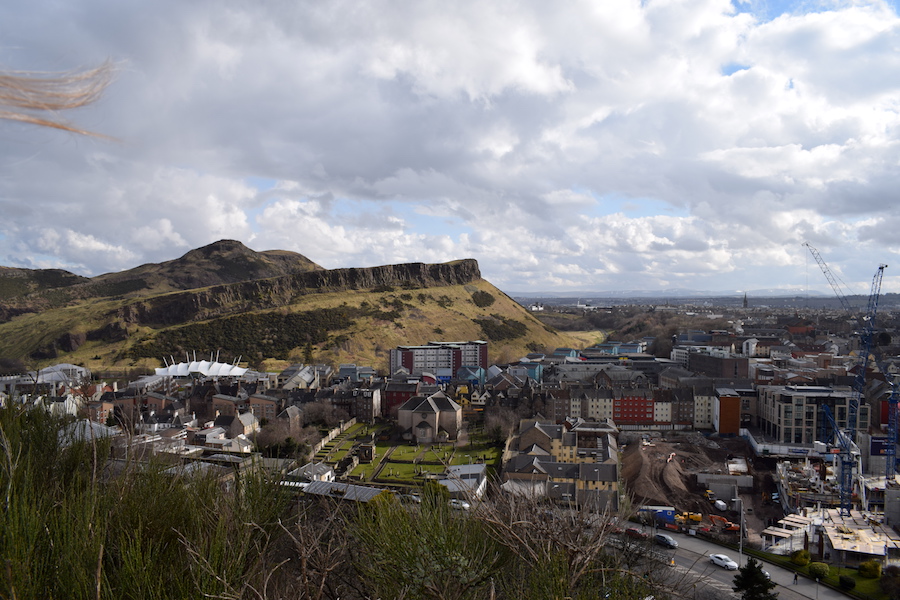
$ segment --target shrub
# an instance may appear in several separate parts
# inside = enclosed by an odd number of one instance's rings
[[[852,590],[856,586],[856,582],[854,578],[848,575],[841,575],[839,578],[839,584],[842,589],[848,590]]]
[[[860,563],[858,570],[861,576],[872,579],[881,577],[882,564],[876,560],[870,560]]]
[[[507,319],[499,315],[492,315],[491,318],[479,319],[473,319],[481,328],[484,335],[488,340],[495,341],[500,341],[522,337],[527,333],[528,329],[524,323],[511,319]]]
[[[900,596],[900,568],[893,565],[885,568],[880,580],[881,590],[892,600],[897,600]]]
[[[477,307],[483,308],[492,305],[495,301],[495,297],[488,292],[483,291],[479,290],[472,294],[472,299],[474,303]]]
[[[810,554],[808,550],[803,549],[795,551],[791,554],[791,562],[799,566],[807,566],[810,562]]]
[[[887,566],[883,571],[883,574],[880,580],[880,585],[881,589],[887,596],[893,600],[900,598],[900,567],[894,566]]]
[[[809,574],[814,578],[823,579],[829,575],[830,569],[829,565],[825,563],[819,562],[814,562],[809,564],[808,570]]]

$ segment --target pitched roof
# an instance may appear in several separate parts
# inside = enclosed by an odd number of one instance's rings
[[[336,498],[361,502],[368,502],[387,490],[379,488],[361,486],[336,482],[314,481],[309,484],[304,490],[306,494]]]
[[[461,406],[450,398],[442,391],[439,391],[427,397],[417,396],[411,398],[406,402],[400,406],[398,410],[422,413],[437,413],[450,411],[455,412],[461,410]]]

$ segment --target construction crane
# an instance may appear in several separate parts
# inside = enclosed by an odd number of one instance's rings
[[[900,400],[897,393],[895,384],[891,381],[891,391],[888,408],[889,412],[888,442],[886,450],[886,482],[891,481],[895,478],[896,470],[896,447],[898,439],[898,426],[900,426]]]
[[[839,479],[840,493],[840,511],[842,515],[849,515],[852,502],[854,468],[859,478],[863,475],[859,449],[856,443],[856,436],[859,406],[865,393],[866,373],[875,335],[875,324],[884,271],[886,264],[881,264],[874,275],[865,315],[862,318],[863,327],[861,333],[852,391],[848,401],[848,406],[846,427],[841,430],[827,405],[823,405],[822,409],[825,419],[822,424],[822,435],[823,441],[831,437],[827,432],[826,422],[830,426],[841,456],[841,470]],[[893,424],[889,424],[889,439],[894,440],[890,444],[889,452],[893,450],[895,459],[896,450],[892,445],[896,443],[897,431],[897,420],[894,414]],[[862,506],[866,508],[865,488],[860,480],[860,498]],[[892,393],[892,401],[896,397]]]
[[[851,439],[855,441],[859,403],[865,392],[866,372],[870,355],[872,350],[875,333],[875,324],[884,270],[888,265],[880,264],[873,279],[866,312],[863,318],[863,328],[860,335],[860,345],[853,387],[854,391],[849,405],[847,426]]]
[[[857,445],[851,438],[846,431],[842,431],[835,420],[829,405],[822,404],[820,408],[824,416],[822,430],[827,433],[829,425],[831,435],[824,433],[822,439],[829,439],[832,435],[839,449],[841,463],[839,477],[840,515],[849,517],[852,506],[852,501],[854,470],[860,479],[863,471],[860,459],[861,454]],[[865,505],[865,489],[860,481],[860,497]]]
[[[842,306],[848,313],[852,314],[854,310],[846,297],[843,293],[836,279],[831,272],[824,260],[816,249],[807,242],[802,243],[810,252],[816,261],[838,298]]]

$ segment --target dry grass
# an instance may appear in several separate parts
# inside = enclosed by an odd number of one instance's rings
[[[506,362],[518,359],[535,349],[549,351],[559,346],[582,347],[596,341],[592,333],[573,335],[550,330],[517,303],[484,280],[464,285],[383,292],[351,290],[335,293],[309,294],[290,306],[260,312],[300,312],[343,306],[359,306],[365,303],[378,308],[395,301],[403,302],[402,316],[394,322],[360,318],[347,330],[329,332],[330,340],[314,348],[314,361],[335,364],[354,363],[386,370],[390,348],[407,344],[422,344],[434,340],[462,340],[485,339],[483,329],[472,319],[487,319],[496,314],[524,323],[528,329],[523,337],[499,341],[489,340],[490,362]],[[128,349],[147,336],[152,336],[158,331],[146,326],[127,325],[130,337],[122,342],[88,342],[75,351],[50,360],[36,361],[27,358],[35,348],[49,345],[65,333],[83,333],[109,323],[112,314],[132,300],[93,300],[39,314],[26,314],[0,325],[0,356],[21,358],[37,367],[63,361],[83,364],[93,369],[162,366],[162,358],[134,360],[127,358]],[[265,370],[278,371],[293,362],[303,362],[304,349],[299,345],[286,356],[267,357],[262,366]],[[495,302],[487,307],[479,307],[471,300],[474,291],[484,291],[494,296]],[[245,357],[254,354],[255,348],[246,348]],[[344,340],[340,343],[333,342],[338,337]],[[198,352],[210,349],[196,348]]]

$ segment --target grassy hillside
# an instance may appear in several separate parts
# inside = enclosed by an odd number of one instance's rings
[[[220,351],[223,361],[240,355],[247,364],[259,365],[263,359],[364,364],[386,369],[390,349],[396,345],[425,343],[432,340],[488,340],[491,361],[511,361],[531,351],[582,344],[573,336],[547,328],[517,303],[482,279],[463,285],[417,288],[386,288],[311,294],[290,305],[263,311],[252,311],[217,319],[157,328],[117,320],[116,316],[136,301],[124,299],[94,299],[72,306],[17,317],[0,325],[0,356],[21,359],[36,366],[63,361],[83,364],[92,368],[161,365],[162,357],[183,357],[185,352],[205,353]],[[91,339],[92,334],[113,323],[122,339]],[[56,345],[56,356],[35,355],[35,350]],[[80,344],[74,351],[64,351],[66,340],[73,339]]]
[[[161,365],[164,358],[217,353],[223,361],[242,357],[243,362],[259,368],[267,359],[296,362],[358,363],[385,370],[392,346],[442,341],[488,340],[491,361],[507,362],[531,352],[581,344],[574,336],[560,333],[535,319],[528,311],[481,278],[477,262],[469,258],[440,264],[413,263],[375,267],[325,270],[299,254],[279,250],[256,252],[235,241],[224,240],[188,252],[178,259],[87,279],[61,271],[0,270],[0,358],[36,367],[63,361],[84,365],[94,369]]]

